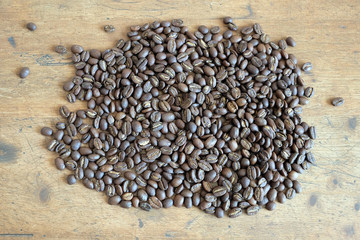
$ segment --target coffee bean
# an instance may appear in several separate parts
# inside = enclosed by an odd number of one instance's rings
[[[130,201],[126,201],[122,200],[120,203],[120,206],[123,208],[131,208],[132,204],[132,202]]]
[[[111,205],[116,205],[120,203],[121,199],[121,197],[117,195],[113,196],[108,199],[108,203]]]
[[[36,24],[32,22],[28,22],[30,23],[27,23],[26,28],[27,26],[27,29],[31,31],[35,31],[37,28]]]
[[[204,144],[205,148],[209,149],[215,146],[215,145],[217,141],[217,139],[213,136],[209,136],[211,137],[207,138]]]
[[[55,165],[57,169],[61,170],[65,169],[65,164],[63,159],[61,158],[56,158],[55,161]]]
[[[163,115],[162,113],[162,117],[161,115],[163,121],[166,122],[173,122],[175,119],[175,115],[172,113],[164,113]]]
[[[140,202],[140,205],[139,205],[141,209],[145,210],[146,211],[150,211],[152,208],[150,204],[146,202]]]
[[[19,73],[20,78],[26,78],[30,73],[30,71],[28,67],[25,67],[21,68],[21,69]]]
[[[230,210],[229,210],[228,214],[230,218],[234,218],[239,217],[242,213],[242,209],[240,208],[234,208]]]
[[[43,127],[41,130],[41,134],[45,136],[51,136],[53,134],[53,130],[51,128],[47,127]]]
[[[287,45],[292,46],[290,47],[295,47],[296,45],[296,44],[295,40],[291,37],[290,36],[286,38],[286,41]]]
[[[149,203],[151,207],[155,209],[159,209],[163,207],[162,203],[157,197],[153,196],[149,198]]]
[[[274,202],[268,202],[266,205],[266,209],[270,211],[271,211],[275,210],[276,206],[276,203]]]
[[[60,54],[64,54],[68,52],[67,51],[66,47],[62,45],[59,45],[55,47],[55,51]]]
[[[335,97],[337,98],[333,98],[331,102],[333,106],[340,106],[344,104],[344,99],[341,97]]]
[[[173,199],[169,198],[166,199],[162,202],[163,206],[163,208],[168,208],[173,206]]]
[[[312,64],[309,62],[307,62],[303,64],[302,69],[303,71],[308,72],[312,70]]]
[[[67,183],[70,185],[72,185],[76,183],[76,179],[74,175],[72,174],[70,175],[68,175],[67,178]]]
[[[247,215],[251,215],[250,216],[257,214],[259,212],[260,208],[258,205],[254,205],[256,206],[251,206],[246,209],[246,210]]]
[[[78,53],[78,54],[83,52],[83,47],[79,45],[73,45],[71,46],[71,50],[74,54]]]
[[[114,32],[115,31],[115,27],[112,25],[105,25],[104,27],[104,31],[107,32]]]

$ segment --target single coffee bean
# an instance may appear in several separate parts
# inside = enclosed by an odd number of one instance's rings
[[[232,23],[233,21],[231,17],[224,17],[223,20],[224,24]]]
[[[70,175],[68,175],[67,178],[67,183],[70,185],[72,185],[76,183],[76,179],[74,175],[72,174]]]
[[[53,130],[51,128],[47,127],[43,127],[41,130],[41,134],[45,136],[51,136],[53,134]]]
[[[157,197],[153,196],[149,198],[149,203],[152,208],[159,209],[163,207],[162,203]]]
[[[74,54],[78,53],[79,54],[83,52],[83,47],[79,45],[72,45],[71,50]]]
[[[120,203],[121,199],[121,197],[117,195],[113,196],[108,199],[108,203],[111,205],[116,205]]]
[[[228,214],[230,218],[234,218],[239,217],[242,213],[242,209],[240,208],[234,208],[230,210],[229,210]]]
[[[309,62],[307,62],[303,64],[302,69],[303,71],[308,72],[312,70],[312,64]]]
[[[56,158],[55,160],[55,164],[56,168],[60,170],[64,170],[65,168],[65,164],[63,159],[61,158]]]
[[[276,203],[274,202],[268,202],[266,205],[266,209],[270,211],[271,211],[275,210],[276,206]]]
[[[152,208],[150,204],[146,202],[140,202],[140,205],[139,205],[141,209],[145,210],[146,211],[150,211]]]
[[[344,104],[344,99],[341,97],[335,97],[337,98],[333,98],[331,102],[333,106],[340,106]]]
[[[112,25],[105,25],[104,27],[104,31],[107,32],[114,32],[115,31],[115,27]]]
[[[27,23],[26,28],[27,26],[27,29],[31,31],[35,31],[37,28],[36,24],[32,22],[28,22],[30,23]]]
[[[25,67],[21,68],[21,69],[19,73],[20,78],[26,78],[30,73],[30,69],[28,67]]]
[[[295,40],[291,37],[290,36],[286,38],[286,42],[288,46],[295,47],[296,45],[296,44]]]
[[[66,47],[62,45],[59,45],[55,47],[55,51],[60,54],[64,54],[68,52],[67,51]]]

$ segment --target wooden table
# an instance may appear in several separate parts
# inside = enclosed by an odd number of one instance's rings
[[[334,239],[360,239],[360,160],[359,122],[360,116],[360,43],[360,6],[357,0],[314,1],[310,0],[298,1],[224,1],[187,1],[136,1],[111,0],[101,1],[23,1],[1,0],[0,7],[0,139],[0,239],[40,239],[44,238],[85,239]],[[76,42],[88,48],[104,49],[113,47],[116,41],[125,36],[128,26],[161,19],[183,18],[186,24],[194,28],[200,24],[221,25],[221,17],[231,15],[240,26],[256,22],[260,23],[265,31],[277,40],[292,35],[298,46],[289,50],[295,54],[301,62],[311,61],[315,67],[312,72],[304,76],[306,83],[313,86],[317,92],[303,112],[303,117],[309,124],[317,126],[318,134],[314,151],[318,163],[299,178],[304,191],[272,212],[264,210],[254,217],[242,216],[236,219],[217,219],[196,209],[176,208],[147,212],[136,209],[127,210],[106,204],[105,195],[84,188],[80,183],[69,187],[65,182],[66,173],[55,170],[53,160],[56,155],[45,150],[46,140],[39,132],[43,126],[52,126],[59,120],[58,107],[67,103],[61,85],[73,76],[74,70],[70,63],[70,54],[62,56],[54,52],[54,47],[59,44],[69,47]],[[330,99],[336,96],[344,96],[345,104],[340,107],[334,107],[329,104]],[[28,66],[32,72],[27,78],[21,79],[17,76],[20,67]],[[36,22],[38,28],[34,33],[24,27],[28,21]],[[117,30],[112,33],[104,33],[103,26],[107,24],[113,24]],[[84,107],[84,103],[69,106],[73,110]]]

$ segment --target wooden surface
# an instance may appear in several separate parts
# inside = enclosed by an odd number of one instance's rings
[[[360,6],[358,0],[250,1],[226,1],[190,0],[178,1],[165,0],[151,1],[81,1],[23,1],[1,0],[0,5],[0,198],[0,239],[141,239],[360,239],[360,160],[359,122],[360,116],[360,43]],[[257,21],[275,41],[290,35],[297,41],[297,47],[289,50],[297,56],[300,62],[311,61],[315,67],[311,73],[304,76],[306,83],[314,87],[317,92],[303,112],[303,119],[310,124],[317,126],[318,138],[313,151],[318,163],[299,178],[304,191],[272,212],[263,210],[255,217],[242,216],[236,219],[217,219],[196,209],[176,208],[147,212],[135,209],[127,210],[106,204],[104,195],[87,189],[80,184],[69,186],[65,183],[66,172],[56,171],[53,162],[55,155],[45,149],[46,139],[38,133],[42,126],[52,126],[59,118],[57,107],[67,103],[61,85],[73,76],[74,70],[70,64],[70,55],[61,56],[53,51],[55,45],[64,44],[69,48],[74,43],[82,44],[86,48],[98,48],[103,50],[113,47],[116,41],[125,36],[128,26],[148,21],[183,18],[186,25],[195,27],[201,24],[219,25],[224,15],[231,15],[240,27]],[[344,96],[345,105],[337,108],[331,106],[328,101],[335,96]],[[28,66],[32,73],[25,79],[21,79],[16,75],[22,66]],[[24,27],[28,21],[36,22],[38,28],[34,33]],[[113,24],[116,28],[115,33],[105,33],[102,28],[106,24]],[[85,104],[68,105],[73,111]]]

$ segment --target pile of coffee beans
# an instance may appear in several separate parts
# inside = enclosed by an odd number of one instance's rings
[[[139,207],[144,210],[184,206],[188,208],[195,206],[220,218],[226,214],[233,219],[243,213],[254,215],[262,208],[274,211],[277,202],[282,203],[301,192],[301,185],[296,179],[316,161],[310,150],[316,137],[316,129],[301,120],[302,105],[306,105],[314,92],[313,87],[305,87],[301,71],[311,71],[311,62],[299,68],[297,58],[292,54],[286,52],[287,47],[297,45],[291,37],[273,43],[258,23],[240,29],[229,16],[223,19],[226,29],[222,32],[219,26],[208,27],[201,25],[194,33],[178,19],[130,27],[127,40],[120,39],[114,48],[101,51],[94,49],[88,51],[78,44],[71,47],[76,76],[63,85],[69,102],[83,100],[87,102],[87,109],[71,111],[65,105],[58,110],[65,121],[56,123],[56,130],[46,127],[41,130],[42,134],[54,138],[49,142],[48,149],[59,154],[55,161],[56,167],[61,170],[66,168],[72,172],[67,179],[69,185],[81,181],[87,188],[106,193],[110,205],[119,205],[124,208]]]

